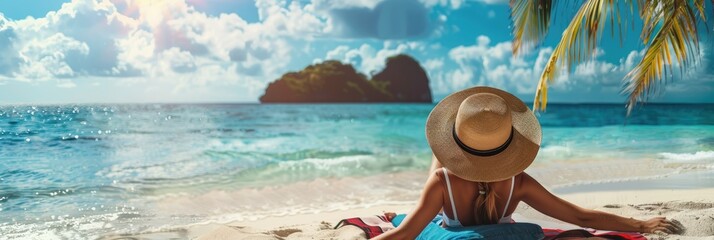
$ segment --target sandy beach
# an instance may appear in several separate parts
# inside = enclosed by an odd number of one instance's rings
[[[334,225],[343,218],[374,215],[387,211],[407,213],[414,207],[410,202],[402,204],[381,204],[365,208],[333,211],[309,214],[299,214],[265,218],[249,221],[243,221],[199,223],[152,232],[130,235],[114,235],[106,236],[100,239],[124,239],[128,237],[135,239],[165,239],[169,238],[190,239],[330,239],[366,239],[360,229],[349,226],[333,230]],[[657,234],[646,234],[647,239],[714,239],[714,188],[698,188],[694,189],[650,189],[632,190],[622,189],[606,191],[591,191],[557,195],[582,207],[600,210],[638,219],[647,219],[657,216],[664,216],[679,223],[685,228],[684,232],[669,235]],[[574,229],[579,227],[549,217],[540,213],[521,202],[513,217],[516,221],[536,223],[546,228]],[[653,181],[646,181],[644,187]]]

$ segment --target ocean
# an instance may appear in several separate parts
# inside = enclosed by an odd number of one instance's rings
[[[371,204],[415,201],[430,165],[431,153],[425,140],[424,125],[432,104],[139,104],[93,105],[0,106],[0,239],[94,239],[108,234],[158,231],[196,222],[248,221],[265,217],[360,208]],[[527,171],[552,191],[573,192],[604,183],[634,183],[642,179],[660,179],[663,183],[685,173],[696,177],[690,181],[678,181],[676,185],[634,186],[653,188],[681,188],[714,187],[714,104],[648,104],[638,109],[628,118],[623,104],[549,104],[546,112],[536,113],[543,128],[543,144],[535,162]]]

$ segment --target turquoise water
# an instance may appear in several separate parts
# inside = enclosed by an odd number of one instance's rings
[[[132,232],[211,219],[236,220],[245,215],[258,216],[261,210],[277,212],[279,203],[252,201],[266,194],[288,194],[280,186],[295,186],[355,178],[423,171],[430,165],[430,153],[424,137],[424,124],[433,104],[262,105],[252,104],[216,104],[148,105],[0,106],[0,231],[8,238],[91,238],[110,232]],[[626,119],[623,106],[619,104],[562,105],[550,104],[547,112],[537,114],[543,126],[543,145],[536,161],[531,168],[535,176],[547,177],[553,169],[596,167],[614,162],[637,165],[636,176],[653,177],[685,170],[714,170],[714,105],[699,104],[685,105],[649,104]],[[304,190],[318,201],[371,201],[358,194],[336,197],[313,189],[313,185],[304,185]],[[201,208],[191,205],[194,199],[215,199],[225,195],[227,204]],[[403,199],[392,197],[394,201],[410,199],[420,187],[415,183],[407,187],[392,185],[395,189],[409,188]],[[551,178],[543,181],[551,186],[573,184],[573,178]],[[172,206],[170,213],[162,209],[163,203]],[[610,177],[621,177],[615,170]],[[302,203],[283,203],[293,207]],[[714,181],[702,185],[714,187]]]

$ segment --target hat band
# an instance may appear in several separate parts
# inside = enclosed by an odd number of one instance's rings
[[[493,149],[487,150],[478,150],[470,147],[463,143],[458,137],[455,130],[455,124],[452,129],[453,137],[458,146],[463,150],[473,155],[486,157],[487,156],[492,156],[500,153],[506,149],[511,142],[512,141],[513,133],[513,127],[512,125],[511,132],[508,139],[500,146]]]

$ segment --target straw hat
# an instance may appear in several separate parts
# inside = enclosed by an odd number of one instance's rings
[[[513,95],[499,89],[488,87],[474,87],[451,94],[438,103],[429,115],[426,125],[426,136],[433,153],[445,168],[462,179],[479,182],[493,182],[507,179],[523,171],[532,163],[538,152],[541,141],[541,127],[533,113],[523,102]]]

